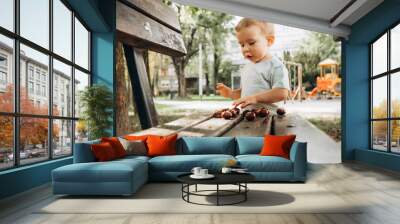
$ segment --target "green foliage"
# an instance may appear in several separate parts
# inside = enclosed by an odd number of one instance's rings
[[[112,124],[112,111],[113,103],[112,94],[110,90],[105,85],[99,84],[95,84],[90,87],[86,87],[80,94],[80,106],[83,110],[82,117],[86,122],[88,128],[89,134],[89,139],[96,139],[102,137],[109,136],[108,130]]]
[[[199,46],[200,42],[202,45],[204,50],[203,58],[207,58],[206,55],[212,55],[213,60],[212,67],[212,72],[208,72],[207,66],[204,70],[208,80],[211,80],[211,75],[213,75],[214,81],[219,80],[219,77],[225,75],[218,72],[223,63],[222,57],[225,52],[225,43],[228,35],[232,34],[232,28],[229,28],[229,24],[234,17],[224,13],[216,12],[200,8],[182,5],[175,5],[178,13],[183,38],[187,52],[187,55],[179,59],[174,58],[173,62],[177,73],[178,78],[184,74],[182,73],[191,74],[197,74],[198,65],[193,64],[199,61],[193,59],[198,56]],[[212,63],[204,63],[205,66]],[[184,88],[184,86],[179,86],[179,88]],[[180,95],[184,92],[180,90]]]
[[[319,33],[311,33],[309,37],[303,41],[299,49],[291,55],[287,51],[284,55],[284,59],[288,61],[292,61],[303,64],[303,70],[304,74],[303,78],[303,82],[309,83],[311,87],[315,86],[316,76],[320,75],[319,74],[319,70],[318,63],[325,59],[330,58],[336,60],[340,65],[341,54],[340,43],[334,41],[333,37],[330,35]]]
[[[217,74],[218,72],[217,82],[219,82],[223,83],[228,86],[231,86],[231,74],[236,72],[239,70],[239,66],[237,65],[233,65],[231,61],[223,61],[221,65],[219,66],[218,70]]]

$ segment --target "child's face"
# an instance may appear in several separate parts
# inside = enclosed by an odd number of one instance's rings
[[[255,25],[251,25],[242,29],[236,33],[237,38],[239,42],[243,56],[248,59],[254,63],[261,61],[267,54],[270,46],[273,44],[274,38],[273,36],[266,37],[265,34],[262,33],[261,28]]]

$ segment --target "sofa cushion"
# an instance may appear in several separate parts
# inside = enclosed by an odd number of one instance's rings
[[[146,144],[144,141],[140,140],[127,140],[123,138],[119,138],[120,141],[126,152],[126,155],[136,155],[145,156],[147,155],[147,151]]]
[[[295,140],[296,136],[296,135],[279,136],[275,135],[265,135],[264,140],[264,144],[262,149],[260,153],[260,155],[265,156],[278,156],[290,159],[290,151],[291,147]]]
[[[157,135],[152,136],[148,136],[148,137],[146,141],[148,149],[148,156],[154,157],[154,156],[175,155],[176,153],[176,146],[177,134],[172,134],[174,135],[162,136],[155,136]]]
[[[181,152],[178,152],[178,154],[192,155],[207,154],[216,154],[235,155],[235,142],[233,137],[181,137]]]
[[[108,142],[104,142],[97,144],[93,144],[91,145],[91,149],[96,159],[96,161],[100,161],[101,162],[113,160],[118,158],[117,154],[116,156],[116,151],[114,150],[112,145]]]
[[[190,172],[193,167],[202,167],[208,169],[213,172],[219,171],[227,162],[227,161],[231,159],[236,159],[230,155],[220,155],[210,154],[208,155],[185,155],[163,156],[155,157],[149,160],[149,170],[153,172],[156,171],[171,172],[169,171],[180,172]]]
[[[258,154],[260,153],[264,143],[264,138],[262,137],[250,137],[245,136],[241,137],[236,137],[236,155],[253,154]]]
[[[249,172],[292,172],[293,170],[293,165],[292,161],[289,160],[282,157],[274,156],[270,156],[250,155],[239,155],[235,157],[238,161],[241,168],[247,168]]]
[[[79,163],[67,165],[56,169],[52,171],[53,177],[53,181],[62,182],[128,182],[132,181],[132,177],[135,172],[146,172],[142,174],[147,176],[147,164],[147,163],[138,159],[131,159],[130,161],[126,160],[117,160],[106,162]]]
[[[108,142],[112,147],[114,151],[117,158],[121,158],[126,156],[126,152],[118,137],[104,137],[100,139],[102,140],[100,141],[104,142]]]

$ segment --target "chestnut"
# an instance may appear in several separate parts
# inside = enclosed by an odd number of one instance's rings
[[[261,117],[266,117],[269,113],[269,111],[264,108],[261,108],[259,111],[258,116]]]
[[[238,115],[235,110],[231,109],[233,110],[228,111],[232,113],[232,117],[236,117]]]
[[[237,107],[235,107],[231,110],[235,110],[237,115],[240,114],[240,109]]]
[[[218,111],[214,113],[213,116],[215,118],[222,118],[222,113],[219,111]]]
[[[222,111],[222,116],[224,119],[228,119],[227,120],[232,118],[232,113],[229,111],[225,111],[223,113]]]
[[[282,108],[278,108],[276,112],[277,112],[278,115],[282,116],[286,113],[284,109]]]
[[[251,112],[250,110],[245,110],[242,112],[242,116],[245,117],[246,113]]]
[[[247,112],[245,115],[246,120],[249,121],[254,121],[256,117],[256,114],[253,112]]]

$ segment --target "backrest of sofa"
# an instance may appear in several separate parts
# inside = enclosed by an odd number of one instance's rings
[[[258,154],[260,153],[264,143],[264,137],[253,137],[243,136],[241,137],[236,137],[236,155],[251,154]]]
[[[91,145],[100,143],[100,140],[92,140],[94,141],[89,141],[85,142],[77,143],[74,144],[73,163],[77,163],[94,162],[96,161],[94,155],[91,150]]]
[[[235,139],[232,137],[182,137],[178,140],[181,141],[177,143],[177,154],[187,154],[191,155],[202,154],[218,154],[235,155]]]

